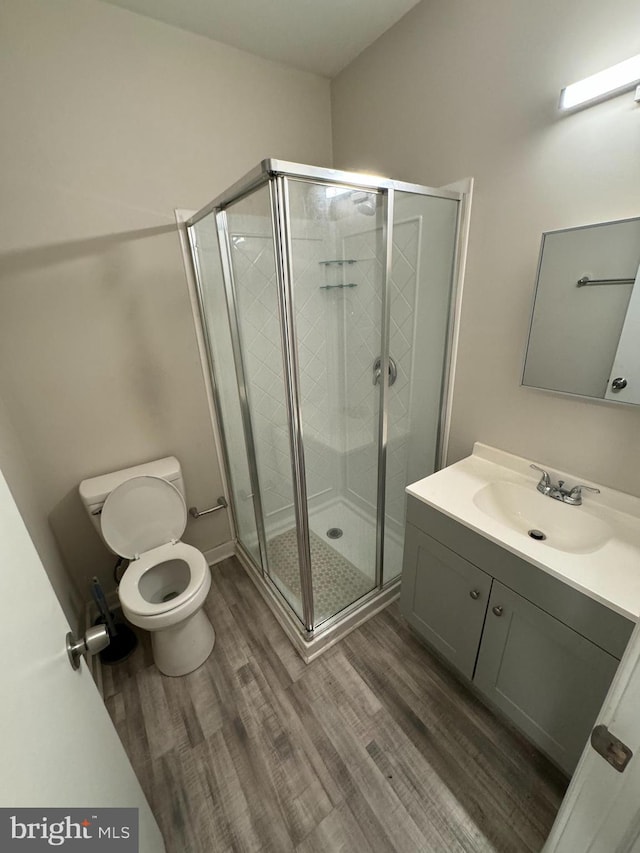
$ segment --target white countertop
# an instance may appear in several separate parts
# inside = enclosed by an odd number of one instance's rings
[[[569,506],[535,491],[541,473],[530,469],[531,461],[476,442],[472,455],[407,487],[407,493],[445,514],[567,584],[633,621],[640,619],[640,499],[590,482],[572,474],[551,469],[541,463],[536,463],[550,472],[553,483],[562,478],[570,484],[582,483],[600,488],[601,494],[584,493],[582,507]],[[612,534],[602,546],[579,553],[559,549],[546,541],[535,541],[528,536],[525,530],[493,517],[480,509],[476,503],[478,493],[490,483],[511,483],[531,491],[537,497],[527,501],[547,516],[557,508],[555,518],[562,520],[569,513],[580,513],[581,517],[568,517],[569,523],[573,520],[596,525],[602,522]],[[529,506],[523,517],[523,525],[537,526]]]

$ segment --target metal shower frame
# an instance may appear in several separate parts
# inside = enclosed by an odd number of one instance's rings
[[[453,190],[432,188],[369,175],[315,167],[279,160],[267,159],[186,221],[189,242],[213,395],[222,442],[227,482],[231,482],[229,458],[214,370],[213,351],[205,317],[204,285],[195,244],[194,225],[211,214],[215,216],[244,436],[246,445],[261,565],[236,541],[238,555],[285,630],[305,660],[310,660],[350,629],[384,606],[398,594],[399,577],[383,583],[383,571],[389,392],[390,281],[392,258],[393,224],[396,191],[458,201],[450,309],[437,441],[436,469],[444,464],[444,437],[447,429],[448,411],[444,403],[449,397],[451,354],[456,296],[459,273],[464,194]],[[291,179],[315,184],[334,185],[377,193],[383,200],[382,241],[385,253],[382,285],[381,374],[379,408],[375,586],[370,592],[330,618],[315,627],[309,525],[295,321],[288,183]],[[237,301],[226,207],[269,185],[272,231],[275,250],[279,318],[284,369],[284,382],[288,422],[302,602],[302,622],[269,574],[264,518],[237,312]],[[229,500],[232,520],[237,531],[234,502]]]

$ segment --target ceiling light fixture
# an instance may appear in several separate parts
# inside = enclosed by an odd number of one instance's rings
[[[566,87],[561,91],[559,109],[568,110],[598,102],[630,90],[640,83],[640,54]],[[636,91],[636,100],[640,100],[640,92]]]

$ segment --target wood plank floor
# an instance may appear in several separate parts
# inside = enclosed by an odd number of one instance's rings
[[[228,851],[263,851],[307,853],[432,853],[472,851],[540,851],[566,788],[564,777],[521,737],[497,719],[413,637],[393,604],[309,665],[303,663],[235,559],[216,565],[206,609],[218,633],[214,652],[204,666],[184,678],[166,678],[153,666],[149,643],[144,641],[128,662],[103,669],[106,703],[166,840],[168,853],[224,853]]]

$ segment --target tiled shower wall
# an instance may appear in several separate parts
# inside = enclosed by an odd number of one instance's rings
[[[295,220],[293,245],[294,295],[308,493],[311,503],[325,502],[341,494],[354,502],[365,513],[374,517],[377,487],[377,448],[379,385],[373,385],[373,362],[380,352],[382,260],[381,232],[374,218],[357,213],[339,221],[339,225]],[[259,234],[255,223],[246,222],[241,228],[235,223],[231,240],[237,290],[242,289],[242,333],[246,371],[252,380],[249,392],[267,528],[275,529],[293,524],[291,469],[272,240],[270,234]],[[391,349],[399,374],[390,394],[387,478],[387,513],[390,520],[402,525],[406,477],[411,389],[410,384],[420,240],[420,219],[416,217],[396,224],[391,282]],[[356,263],[341,267],[321,262],[338,258],[354,259]],[[339,283],[357,285],[340,289],[330,286]]]

